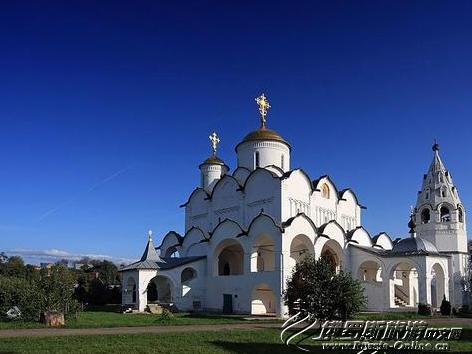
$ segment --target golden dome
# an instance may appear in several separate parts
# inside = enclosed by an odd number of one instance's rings
[[[204,161],[201,165],[208,164],[214,164],[221,165],[225,165],[224,161],[219,158],[215,155],[212,155]]]
[[[264,127],[262,127],[246,135],[240,144],[245,142],[263,140],[276,141],[284,143],[290,147],[290,144],[280,135],[275,131]]]

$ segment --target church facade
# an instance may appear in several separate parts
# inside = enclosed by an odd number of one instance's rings
[[[121,269],[123,289],[122,304],[145,312],[148,302],[170,304],[183,311],[209,311],[246,314],[283,316],[288,312],[282,300],[283,291],[297,261],[309,254],[326,259],[336,270],[344,270],[361,281],[368,300],[367,309],[377,311],[412,310],[420,303],[430,304],[435,308],[439,307],[444,296],[457,308],[467,302],[462,288],[467,269],[467,240],[465,212],[450,173],[441,160],[437,143],[433,147],[433,160],[423,180],[410,221],[410,238],[392,240],[385,232],[373,236],[362,226],[361,215],[364,208],[352,189],[338,189],[330,177],[325,175],[313,180],[301,169],[290,169],[291,146],[281,135],[267,127],[266,118],[270,107],[265,95],[257,97],[261,123],[259,128],[249,134],[236,146],[237,166],[232,173],[223,160],[217,157],[216,150],[219,140],[215,133],[210,136],[213,152],[199,167],[201,176],[200,184],[190,195],[185,204],[185,234],[171,231],[165,235],[156,250],[150,233],[142,259]]]

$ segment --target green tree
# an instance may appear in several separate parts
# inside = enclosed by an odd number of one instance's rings
[[[328,263],[322,259],[316,260],[313,256],[309,256],[297,263],[291,277],[287,283],[287,288],[284,294],[284,300],[289,309],[291,315],[300,312],[304,316],[309,315],[321,321],[329,319],[340,319],[345,320],[351,317],[365,306],[366,301],[360,281],[355,280],[347,273],[342,272],[336,273]]]

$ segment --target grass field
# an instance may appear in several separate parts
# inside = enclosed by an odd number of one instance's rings
[[[181,333],[124,335],[89,336],[27,338],[3,338],[0,343],[0,353],[52,353],[56,354],[89,353],[170,353],[174,354],[179,353],[268,353],[272,354],[283,353],[301,353],[299,351],[288,347],[279,340],[280,331],[272,329],[264,330],[235,330],[219,332],[203,332]],[[450,351],[457,353],[472,353],[472,331],[465,332],[466,337],[461,341],[450,342]],[[319,347],[312,347],[312,352],[325,352]],[[353,353],[353,351],[330,351],[328,353]]]
[[[235,323],[240,323],[246,320],[240,316],[218,316],[199,314],[180,313],[174,314],[168,319],[163,319],[160,315],[144,314],[124,314],[120,313],[96,311],[90,312],[86,311],[79,314],[77,319],[69,319],[66,323],[66,328],[90,328],[113,327],[135,326],[178,325],[218,324]],[[40,323],[34,322],[11,321],[9,322],[0,322],[0,329],[19,328],[44,328],[45,326]]]

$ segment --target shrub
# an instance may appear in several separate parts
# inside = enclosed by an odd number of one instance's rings
[[[360,282],[353,279],[349,274],[341,272],[337,274],[328,263],[322,259],[317,260],[312,256],[308,256],[296,264],[295,268],[291,278],[287,283],[287,289],[284,293],[284,300],[289,309],[291,315],[301,311],[302,316],[310,315],[315,318],[321,321],[328,319],[339,319],[346,320],[362,309],[366,301]]]
[[[429,304],[419,303],[418,306],[418,313],[419,315],[428,316],[432,316],[432,309],[430,305]]]
[[[451,305],[449,301],[447,301],[445,295],[444,296],[440,307],[440,311],[442,315],[449,316],[451,315]]]
[[[20,320],[31,321],[38,321],[41,313],[41,302],[38,296],[39,290],[35,283],[22,278],[0,276],[0,319],[5,320],[7,319],[6,312],[15,306],[19,308],[21,315]]]

